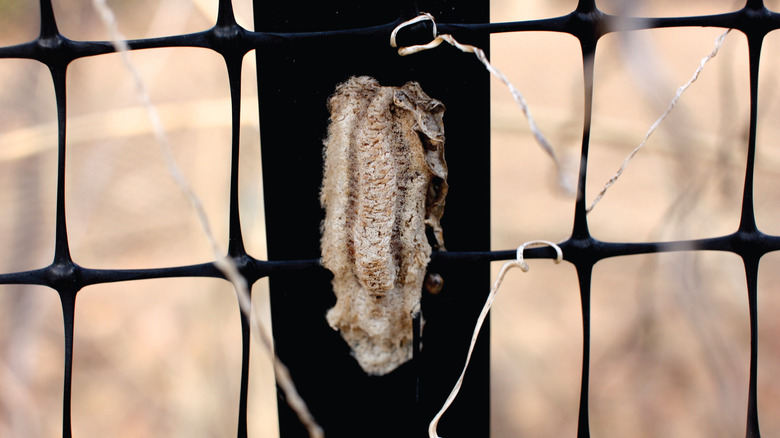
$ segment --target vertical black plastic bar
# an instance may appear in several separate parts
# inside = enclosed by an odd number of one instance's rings
[[[590,438],[589,410],[589,390],[590,358],[591,326],[591,282],[593,265],[580,263],[576,265],[580,290],[582,311],[583,341],[582,369],[581,378],[581,386],[577,433],[578,438]]]
[[[591,324],[591,282],[593,266],[596,261],[592,253],[594,241],[590,234],[587,219],[585,190],[587,181],[588,156],[592,115],[595,47],[595,38],[591,44],[581,41],[582,45],[585,101],[580,169],[575,216],[571,238],[573,242],[578,242],[582,245],[583,257],[575,262],[578,275],[581,301],[583,332],[583,351],[581,377],[581,388],[578,421],[578,438],[590,438],[589,419],[589,404]]]
[[[322,175],[322,150],[328,122],[327,100],[337,85],[353,75],[370,75],[384,85],[399,86],[408,81],[418,81],[427,94],[445,103],[446,148],[450,188],[443,223],[447,248],[452,251],[489,250],[489,74],[473,55],[448,47],[401,58],[388,42],[393,25],[417,15],[414,3],[371,3],[347,0],[301,5],[294,2],[259,2],[254,3],[256,31],[297,32],[366,28],[390,24],[358,35],[340,36],[324,35],[319,39],[291,41],[282,36],[278,45],[257,48],[260,115],[268,252],[271,261],[319,258],[320,225],[323,215],[318,199]],[[413,361],[382,377],[367,376],[352,357],[346,343],[327,324],[324,313],[336,303],[330,287],[330,274],[323,269],[304,274],[274,274],[270,279],[273,328],[277,354],[289,368],[297,388],[327,436],[425,437],[427,424],[447,397],[463,366],[473,326],[489,288],[489,265],[485,262],[431,267],[444,277],[444,289],[436,296],[423,296],[424,327],[421,352]],[[489,435],[489,330],[484,330],[460,396],[439,425],[442,436],[456,436],[466,429],[483,438]],[[439,23],[487,23],[488,1],[453,0],[419,3],[419,10],[431,13]],[[279,401],[280,435],[285,438],[308,436],[283,399]],[[460,35],[458,39],[487,49],[489,40],[484,36]],[[430,39],[430,29],[419,33]]]
[[[248,49],[243,38],[243,31],[237,24],[230,0],[220,0],[216,25],[212,30],[212,41],[216,41],[214,49],[222,55],[226,66],[229,82],[231,105],[231,145],[229,211],[229,233],[228,256],[232,258],[246,281],[251,295],[251,289],[256,277],[249,278],[247,267],[249,260],[244,243],[240,219],[239,192],[241,95],[242,71],[243,59]],[[250,320],[244,312],[240,312],[240,324],[242,336],[242,350],[237,437],[244,438],[248,437],[248,423],[247,418],[249,383],[249,366],[251,342]]]
[[[55,246],[54,260],[49,269],[51,277],[60,298],[63,313],[65,341],[64,383],[63,394],[63,438],[69,438],[71,434],[71,393],[75,302],[77,289],[63,287],[64,282],[59,281],[61,276],[67,275],[65,271],[68,265],[72,265],[69,248],[67,233],[65,211],[65,157],[66,153],[65,134],[66,130],[65,65],[49,66],[53,78],[58,116],[58,142],[57,195]]]
[[[239,204],[239,191],[240,126],[241,74],[243,54],[239,56],[225,57],[229,77],[232,111],[232,132],[230,186],[230,224],[228,254],[234,260],[244,276],[250,289],[250,295],[253,280],[247,279],[243,267],[247,256],[241,231]],[[240,312],[240,323],[242,335],[242,358],[238,424],[237,433],[238,438],[248,437],[247,420],[249,360],[250,356],[250,321],[244,312]]]
[[[760,256],[749,256],[743,258],[746,273],[750,322],[750,367],[747,414],[746,435],[747,438],[760,438],[760,433],[758,413],[757,384],[758,348],[758,325],[757,316],[758,312],[757,303],[757,288],[758,268],[760,260]]]
[[[566,259],[575,265],[578,277],[581,301],[582,323],[583,325],[581,383],[577,432],[577,438],[590,438],[589,411],[590,360],[591,350],[591,284],[593,268],[599,257],[595,254],[597,242],[590,234],[587,218],[587,207],[586,192],[593,106],[595,54],[597,42],[601,35],[603,15],[597,8],[594,0],[580,0],[570,25],[574,34],[579,40],[581,48],[583,67],[584,97],[582,139],[577,194],[572,232],[565,251]]]
[[[750,367],[746,430],[746,438],[760,438],[760,431],[758,415],[757,382],[758,358],[758,330],[757,285],[758,267],[763,254],[755,243],[765,236],[758,230],[755,218],[755,206],[753,197],[756,153],[756,143],[758,112],[758,89],[760,58],[765,33],[760,26],[756,26],[756,30],[747,32],[748,42],[750,73],[750,119],[748,136],[747,159],[740,226],[737,235],[745,241],[754,245],[746,245],[741,254],[745,267],[748,295],[750,330]],[[756,11],[766,12],[762,2],[748,2],[747,6]]]
[[[65,42],[58,30],[50,0],[40,0],[41,26],[38,44],[42,50],[41,59],[49,68],[52,77],[56,100],[58,127],[58,148],[55,233],[55,242],[53,262],[44,274],[49,285],[57,290],[60,298],[63,315],[64,329],[64,372],[62,418],[62,438],[70,438],[72,434],[71,398],[75,309],[76,295],[81,286],[72,281],[78,274],[77,269],[71,257],[67,232],[65,208],[66,135],[66,73],[70,58]]]

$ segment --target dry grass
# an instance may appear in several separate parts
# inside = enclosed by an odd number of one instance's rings
[[[591,406],[593,436],[670,437],[728,437],[744,435],[748,373],[748,319],[745,281],[740,259],[730,254],[684,253],[620,258],[599,263],[594,271]],[[74,436],[234,436],[237,411],[240,341],[238,310],[232,290],[222,281],[176,279],[88,287],[79,294],[75,331],[73,413]],[[117,56],[78,60],[69,69],[67,203],[70,236],[74,261],[88,267],[127,268],[179,265],[210,260],[210,252],[194,216],[167,171]],[[682,103],[589,217],[593,236],[608,241],[648,241],[716,236],[734,231],[739,217],[748,105],[746,40],[732,31],[720,53],[684,97]],[[532,260],[530,273],[510,272],[493,309],[493,437],[558,437],[575,436],[582,355],[580,299],[572,265]],[[0,247],[0,272],[42,267],[52,260],[56,118],[53,91],[46,69],[32,61],[1,60],[0,105]],[[645,30],[627,51],[639,57],[623,57],[626,41],[612,34],[599,43],[588,194],[591,200],[709,51],[722,29]],[[193,49],[165,49],[131,54],[161,111],[176,157],[204,204],[217,236],[226,236],[228,167],[229,142],[229,107],[226,74],[218,55]],[[0,286],[0,436],[59,436],[61,426],[63,322],[55,292],[45,288]],[[573,199],[557,190],[552,163],[534,143],[507,90],[496,82],[493,91],[493,249],[509,249],[531,239],[565,240],[572,229]],[[492,60],[525,95],[538,123],[565,160],[576,165],[582,120],[581,58],[576,40],[565,35],[530,33],[492,37]],[[777,314],[778,256],[769,254],[761,265],[759,299],[759,415],[764,436],[780,436],[780,386],[774,378],[780,368]],[[765,54],[762,68],[756,197],[758,225],[766,232],[778,235],[780,155],[777,150],[776,60]],[[253,60],[245,62],[242,146],[242,216],[249,253],[263,258],[265,251]],[[123,32],[130,38],[168,35],[207,29],[216,13],[215,0],[115,3]],[[250,436],[275,436],[275,398],[269,360],[255,347],[250,378]],[[0,46],[26,41],[37,34],[37,2],[0,2]],[[88,0],[55,1],[61,32],[74,39],[106,39]],[[570,12],[575,1],[493,1],[492,21],[545,18]],[[643,15],[713,14],[738,8],[733,1],[656,1],[647,2]],[[256,304],[267,313],[267,291],[263,282],[255,290]],[[765,42],[764,54],[775,53],[780,42],[772,35]],[[249,0],[236,5],[241,17],[251,16]],[[615,0],[602,9],[615,13]]]

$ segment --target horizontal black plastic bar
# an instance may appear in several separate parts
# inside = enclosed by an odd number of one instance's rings
[[[756,32],[767,33],[780,27],[780,14],[763,8],[756,9],[744,8],[738,11],[721,14],[683,17],[627,17],[605,14],[599,11],[586,13],[576,12],[553,18],[511,22],[462,24],[436,23],[439,34],[448,34],[467,39],[471,35],[529,31],[548,31],[568,33],[580,38],[599,37],[612,32],[677,27],[715,27],[739,29],[747,33]],[[234,21],[203,31],[189,34],[141,39],[127,40],[130,50],[177,47],[197,47],[214,49],[221,53],[229,51],[245,53],[256,48],[285,44],[308,40],[343,39],[344,44],[366,37],[380,37],[389,39],[389,34],[405,20],[401,17],[393,22],[377,26],[342,30],[303,32],[267,32],[246,30]],[[0,58],[17,58],[36,59],[47,64],[55,56],[67,62],[80,58],[116,52],[113,43],[106,41],[74,41],[57,34],[38,38],[29,42],[11,46],[0,47]],[[430,23],[421,22],[411,26],[397,37],[400,45],[426,44],[431,36]],[[415,41],[404,39],[404,33],[416,36]]]
[[[658,253],[705,250],[732,252],[742,255],[748,253],[760,256],[780,249],[780,236],[738,232],[730,235],[706,239],[640,243],[613,243],[589,239],[585,241],[571,239],[557,244],[563,251],[564,260],[575,261],[584,257],[594,262],[612,257]],[[94,269],[71,265],[54,264],[45,268],[13,273],[0,274],[0,284],[34,284],[54,287],[64,281],[74,281],[82,287],[96,284],[137,280],[177,277],[203,277],[226,278],[213,262],[183,266],[145,269]],[[278,273],[287,273],[317,269],[323,269],[318,259],[263,261],[248,256],[235,261],[243,275],[252,281]],[[434,270],[439,264],[502,261],[516,258],[517,250],[500,250],[496,251],[462,251],[456,252],[436,251],[431,254],[431,266]],[[524,249],[524,259],[555,259],[556,251],[551,247],[535,247]]]

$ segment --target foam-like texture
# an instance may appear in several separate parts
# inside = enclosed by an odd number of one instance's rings
[[[425,94],[417,83],[410,82],[401,87],[383,87],[374,79],[366,76],[352,78],[338,86],[329,103],[331,118],[325,146],[325,163],[321,202],[327,213],[322,228],[322,263],[334,276],[332,284],[338,303],[326,314],[329,325],[340,331],[361,366],[369,374],[382,375],[390,372],[412,357],[412,321],[419,308],[422,287],[432,248],[426,236],[426,226],[431,227],[437,249],[444,249],[440,223],[447,191],[447,167],[444,158],[443,104]]]

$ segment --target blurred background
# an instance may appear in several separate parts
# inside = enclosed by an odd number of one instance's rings
[[[739,437],[745,434],[749,357],[749,322],[744,270],[740,259],[731,253],[688,252],[611,258],[595,265],[593,282],[590,420],[593,437]],[[79,437],[226,437],[235,435],[241,357],[239,315],[233,291],[224,281],[180,278],[91,286],[79,292],[76,314],[73,386],[73,433]],[[190,206],[170,176],[128,74],[116,54],[74,61],[68,71],[67,215],[72,256],[79,265],[96,268],[144,268],[201,263],[213,258]],[[723,47],[589,217],[592,236],[605,241],[658,241],[720,236],[737,230],[741,203],[749,113],[747,43],[736,30],[726,37]],[[530,272],[510,271],[492,310],[492,434],[496,438],[576,436],[582,349],[582,318],[576,274],[572,266],[534,259]],[[53,256],[57,128],[53,88],[47,68],[34,61],[2,59],[0,67],[0,191],[0,273],[48,266]],[[587,197],[592,200],[714,46],[722,28],[684,28],[606,35],[596,53],[594,103]],[[202,200],[219,244],[226,248],[231,105],[223,59],[207,50],[180,48],[133,52],[129,55],[142,76],[163,119],[177,162]],[[63,369],[63,322],[56,292],[31,286],[0,286],[0,437],[60,436]],[[521,112],[502,83],[492,82],[492,248],[507,250],[533,239],[564,241],[571,231],[575,198],[559,185],[555,166],[534,142]],[[491,60],[525,96],[538,124],[561,158],[564,180],[576,180],[583,116],[582,60],[577,40],[565,34],[529,32],[492,36]],[[778,82],[778,37],[770,33],[764,44],[761,70],[755,198],[759,229],[780,235],[780,205],[776,200],[780,174]],[[780,436],[780,324],[775,317],[780,307],[780,256],[771,253],[762,259],[759,278],[759,416],[764,437]],[[254,58],[250,52],[243,66],[241,212],[248,253],[265,258],[262,190]],[[217,0],[138,0],[131,2],[109,1],[125,37],[140,38],[196,32],[214,25]],[[249,404],[249,436],[277,436],[275,390],[268,356],[255,345],[252,349]],[[674,16],[722,13],[738,9],[744,2],[732,0],[599,1],[602,11],[647,16]],[[106,40],[108,35],[89,0],[56,0],[54,5],[60,31],[71,40]],[[38,34],[38,1],[0,0],[0,47],[33,40]],[[572,12],[577,0],[492,0],[492,22],[548,18]],[[240,25],[252,29],[251,0],[233,0]],[[267,324],[267,283],[257,283],[254,304]]]

